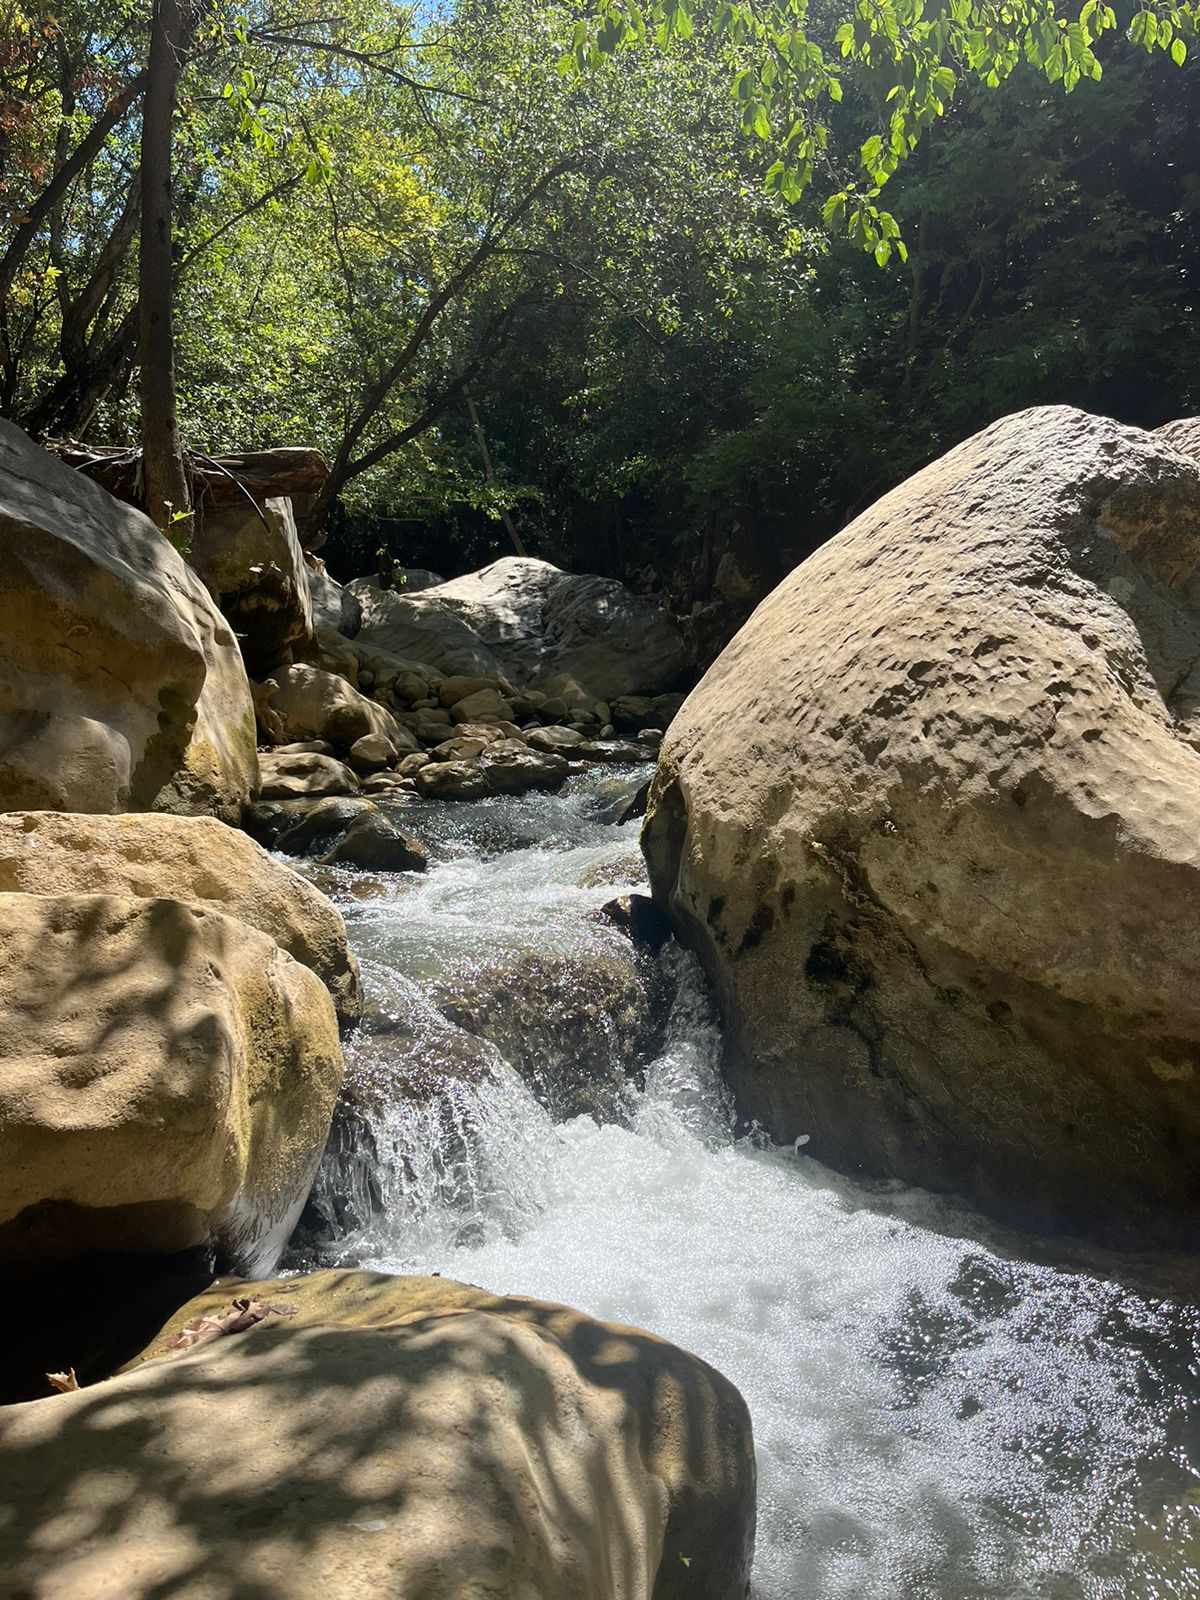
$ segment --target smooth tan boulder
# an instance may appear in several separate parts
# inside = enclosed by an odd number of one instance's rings
[[[50,809],[99,813],[130,810],[212,813],[234,823],[257,786],[254,708],[237,641],[202,583],[148,518],[52,457],[10,423],[0,421],[0,809]]]
[[[263,1271],[275,1265],[306,1197],[326,1138],[342,1071],[337,1022],[329,992],[313,972],[283,952],[272,938],[227,915],[175,900],[109,895],[0,893],[0,1267],[11,1272],[99,1251],[146,1252],[210,1251],[228,1266]]]
[[[409,1600],[745,1600],[753,1542],[755,1473],[749,1414],[736,1388],[701,1360],[640,1330],[606,1324],[556,1305],[492,1295],[445,1280],[337,1272],[275,1282],[222,1284],[182,1308],[168,1328],[229,1309],[234,1294],[292,1310],[187,1353],[149,1361],[134,1372],[75,1393],[0,1410],[0,1435],[11,1514],[0,1522],[0,1564],[7,1586],[43,1600],[215,1600],[355,1600],[391,1594]]]
[[[291,754],[266,751],[260,757],[262,802],[296,799],[316,799],[325,797],[355,795],[359,789],[359,779],[349,766],[333,757],[315,753],[299,753]]]
[[[295,664],[274,675],[278,686],[271,696],[270,706],[282,719],[287,740],[324,739],[347,751],[359,738],[370,734],[384,734],[401,752],[415,748],[415,741],[386,708],[367,698],[340,676],[306,664]]]
[[[1008,416],[899,487],[801,565],[758,609],[686,702],[663,744],[643,838],[655,896],[715,979],[727,1024],[727,1067],[743,1114],[842,1168],[959,1190],[997,1213],[1039,1228],[1064,1227],[1124,1243],[1195,1242],[1200,1205],[1200,465],[1164,438],[1060,406]]]
[[[233,916],[270,936],[284,951],[316,973],[329,990],[343,1027],[358,1021],[362,1007],[356,962],[348,949],[344,922],[334,906],[307,881],[275,860],[247,835],[213,819],[140,814],[106,817],[48,812],[0,814],[0,891],[39,894],[106,894],[182,900]]]

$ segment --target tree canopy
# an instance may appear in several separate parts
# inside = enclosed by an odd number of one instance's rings
[[[1091,0],[1070,16],[1050,5],[941,0],[577,6],[468,0],[432,11],[362,0],[317,17],[254,0],[235,9],[199,4],[179,11],[168,135],[166,297],[180,432],[193,451],[317,443],[331,459],[329,560],[347,573],[385,546],[410,563],[462,567],[518,543],[559,560],[678,584],[684,605],[711,588],[722,548],[766,581],[907,471],[998,414],[1028,403],[1065,399],[1146,423],[1196,407],[1197,166],[1188,141],[1198,105],[1194,6],[1165,4],[1118,13]],[[34,433],[136,443],[145,428],[147,269],[146,91],[153,25],[167,2],[40,7],[23,0],[0,23],[0,204],[7,219],[0,252],[0,402]]]

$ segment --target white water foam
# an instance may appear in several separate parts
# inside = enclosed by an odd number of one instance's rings
[[[565,1301],[599,1316],[641,1325],[704,1356],[741,1387],[753,1414],[761,1476],[755,1600],[1197,1600],[1200,1590],[1200,1436],[1194,1403],[1200,1386],[1196,1307],[1130,1288],[1093,1270],[1038,1264],[973,1220],[914,1192],[872,1193],[841,1180],[802,1155],[734,1138],[717,1068],[720,1038],[695,966],[674,951],[675,1004],[665,1047],[630,1100],[628,1125],[598,1125],[586,1117],[556,1126],[511,1072],[472,1090],[472,1131],[485,1150],[486,1181],[453,1195],[431,1177],[440,1135],[427,1123],[400,1133],[404,1159],[390,1166],[387,1211],[364,1237],[345,1241],[347,1257],[387,1271],[437,1271],[499,1291]],[[610,830],[607,845],[545,806],[560,828],[549,846],[526,842],[488,862],[459,851],[396,904],[350,908],[354,937],[375,959],[420,972],[465,949],[573,943],[600,936],[584,914],[619,889],[587,887],[600,855],[628,850],[631,829]]]

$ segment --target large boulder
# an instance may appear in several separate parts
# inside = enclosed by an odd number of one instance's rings
[[[333,757],[317,753],[286,753],[264,752],[261,758],[261,794],[263,802],[357,794],[360,781],[350,768]]]
[[[1200,416],[1174,420],[1160,427],[1157,431],[1158,437],[1163,438],[1186,454],[1200,460]]]
[[[270,706],[282,719],[286,740],[323,739],[347,751],[358,739],[370,734],[384,734],[400,753],[418,749],[417,741],[395,719],[387,709],[369,699],[340,676],[307,664],[294,664],[274,675],[277,686],[270,697]]]
[[[551,683],[558,694],[564,682],[580,685],[587,695],[601,697],[668,688],[689,665],[679,624],[668,612],[636,595],[615,580],[567,573],[545,561],[508,556],[479,571],[414,593],[380,589],[375,580],[359,579],[349,586],[364,608],[360,640],[395,655],[428,663],[443,673],[508,681],[536,689]]]
[[[350,638],[357,634],[362,620],[361,606],[356,597],[329,576],[320,558],[310,557],[308,561],[308,581],[314,625]]]
[[[763,604],[691,695],[664,742],[642,838],[655,894],[715,979],[727,1023],[727,1065],[742,1113],[837,1166],[962,1191],[991,1210],[1038,1227],[1060,1226],[1124,1241],[1194,1240],[1200,1207],[1200,466],[1165,439],[1061,406],[1006,417],[891,493],[800,566]]]
[[[248,836],[213,819],[147,815],[99,816],[44,812],[0,814],[0,891],[48,895],[93,894],[179,899],[235,917],[270,936],[284,951],[316,973],[330,991],[343,1027],[358,1021],[362,1007],[356,962],[348,950],[344,922],[334,906],[304,879],[274,859]]]
[[[275,496],[260,503],[246,499],[228,506],[208,508],[201,502],[195,517],[188,558],[239,637],[248,672],[258,679],[312,644],[314,619],[309,586],[309,574],[299,542],[291,500]]]
[[[193,903],[122,895],[0,893],[0,1269],[10,1272],[97,1252],[207,1252],[237,1270],[269,1271],[279,1257],[308,1193],[328,1131],[343,1067],[331,995],[314,973],[249,924]]]
[[[254,709],[237,641],[200,580],[148,518],[58,462],[12,425],[0,421],[0,809],[31,808],[91,812],[150,810],[214,814],[233,822],[257,785]]]
[[[490,1294],[439,1278],[395,1278],[335,1271],[275,1282],[223,1283],[183,1306],[150,1348],[157,1353],[197,1318],[228,1318],[235,1297],[269,1310],[258,1324],[56,1399],[3,1408],[0,1421],[10,1513],[0,1525],[0,1558],[7,1587],[46,1600],[254,1595],[257,1600],[340,1600],[383,1594],[431,1600],[745,1600],[753,1545],[755,1477],[750,1417],[737,1389],[701,1360],[641,1330],[599,1322],[565,1307]]]

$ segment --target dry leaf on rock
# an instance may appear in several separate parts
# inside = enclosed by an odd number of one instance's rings
[[[61,1393],[73,1392],[79,1390],[80,1386],[74,1369],[71,1368],[64,1372],[46,1374],[49,1383],[54,1390]]]
[[[227,1335],[242,1332],[272,1315],[290,1316],[295,1314],[296,1306],[281,1306],[259,1300],[240,1298],[233,1301],[230,1310],[214,1316],[202,1316],[194,1319],[165,1345],[166,1350],[189,1349]]]

